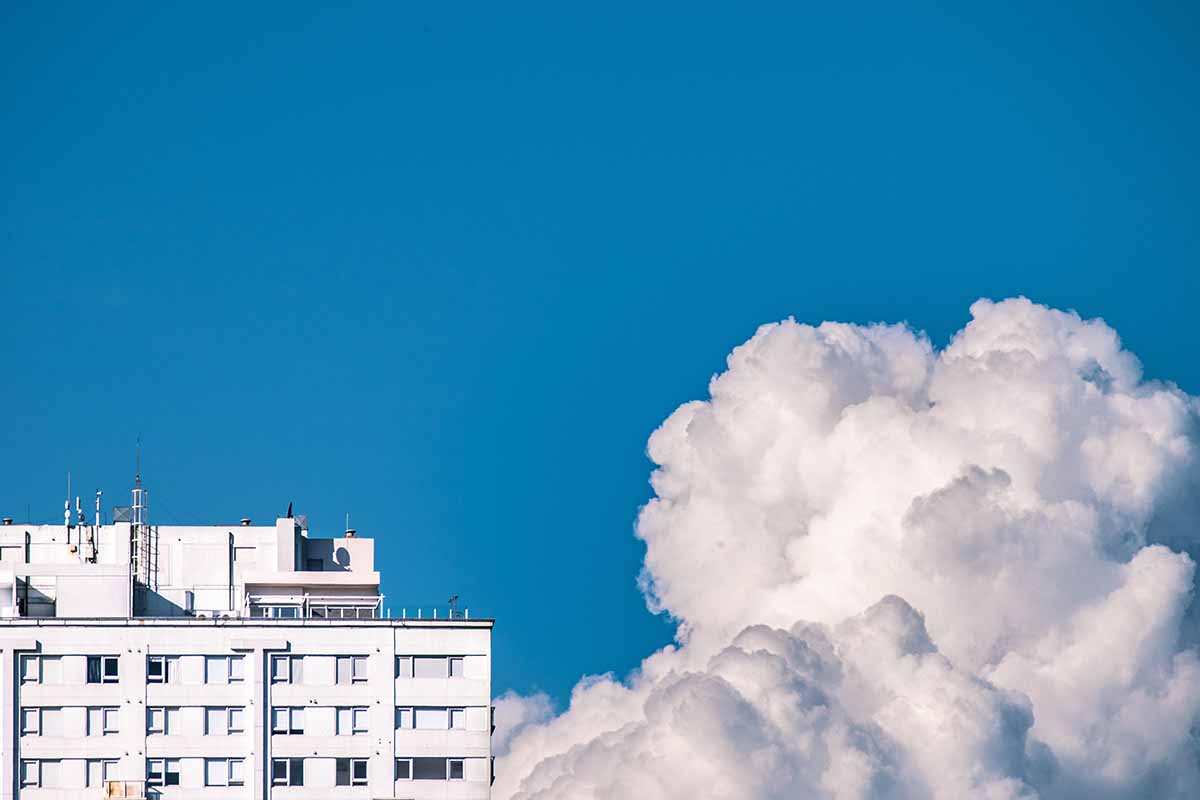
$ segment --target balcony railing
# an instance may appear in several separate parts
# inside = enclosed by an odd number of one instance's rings
[[[244,606],[251,618],[290,619],[373,619],[382,617],[383,595],[355,596],[324,596],[308,594],[300,596],[248,595]]]

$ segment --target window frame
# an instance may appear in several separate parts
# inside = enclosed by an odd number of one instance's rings
[[[335,659],[335,685],[360,685],[369,683],[368,663],[366,655],[337,655]],[[342,681],[343,670],[341,665],[346,663],[345,674],[349,680]]]
[[[245,778],[244,757],[203,757],[204,773],[204,787],[240,787],[245,785]],[[210,776],[209,772],[210,766],[220,763],[224,765],[225,773],[225,781],[221,783],[210,782]],[[238,773],[235,777],[235,764]]]
[[[179,657],[167,655],[147,655],[146,684],[167,685],[177,683]],[[161,665],[161,674],[157,677],[151,677],[151,664]]]
[[[149,706],[147,710],[147,720],[146,727],[147,735],[162,735],[167,736],[178,735],[177,729],[181,706]],[[152,721],[154,711],[162,711],[162,724],[161,729],[156,728]],[[173,717],[171,712],[175,712],[173,725]]]
[[[41,707],[21,707],[20,712],[20,719],[19,736],[41,736]],[[27,725],[27,718],[32,718],[32,725]]]
[[[85,761],[85,788],[104,788],[105,783],[110,780],[116,780],[115,776],[119,761],[118,759],[104,758],[87,758]],[[99,785],[93,785],[92,780],[92,767],[94,764],[99,766]]]
[[[447,707],[448,723],[448,730],[467,730],[466,711],[466,707]],[[460,715],[461,719],[461,725],[455,725],[455,719],[456,715]]]
[[[245,677],[245,671],[244,656],[236,654],[221,654],[217,655],[204,655],[204,685],[227,685],[244,683]],[[210,680],[210,665],[224,661],[224,681]]]
[[[120,731],[120,715],[118,706],[85,706],[85,735],[89,737],[94,736],[101,736],[118,735]],[[98,728],[92,724],[94,711],[99,721]]]
[[[293,736],[304,735],[304,714],[305,706],[271,706],[271,721],[270,731],[272,735],[284,735]],[[281,727],[277,722],[277,716],[282,712],[286,718]]]
[[[86,684],[116,684],[120,682],[120,669],[119,655],[86,655]],[[93,679],[93,664],[97,668]],[[112,666],[111,675],[108,667]]]
[[[303,681],[303,655],[287,654],[273,654],[271,658],[271,673],[270,680],[271,684],[282,684],[297,685]],[[277,666],[282,665],[282,675],[277,674]]]
[[[271,787],[288,786],[303,786],[304,769],[302,757],[286,757],[278,758],[272,757],[271,762]],[[277,767],[283,765],[282,778]],[[298,771],[299,781],[295,780]],[[294,769],[298,764],[299,770]]]
[[[29,683],[41,684],[42,680],[42,656],[37,654],[22,654],[20,664],[20,680],[22,684]]]
[[[364,787],[369,785],[369,759],[361,757],[337,757],[335,761],[335,786]],[[341,770],[345,767],[345,783],[341,782]],[[361,766],[362,770],[362,776],[358,777],[355,770]]]
[[[41,759],[21,759],[19,765],[19,780],[20,788],[40,788],[41,784]]]
[[[396,730],[415,730],[415,711],[413,706],[398,706],[396,709]],[[408,725],[403,724],[407,713]]]
[[[157,786],[161,787],[181,785],[181,762],[179,758],[156,757],[146,759],[146,777],[145,781],[147,786]],[[157,777],[154,777],[154,772],[157,765]],[[173,773],[174,781],[170,780]]]

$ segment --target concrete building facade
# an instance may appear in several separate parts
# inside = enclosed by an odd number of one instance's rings
[[[331,798],[481,799],[491,797],[491,677],[491,621],[446,608],[393,616],[384,607],[372,540],[350,532],[338,538],[310,538],[304,518],[280,518],[272,526],[151,526],[135,489],[134,508],[115,510],[116,522],[86,525],[78,508],[59,525],[0,524],[0,800],[130,797],[327,800]]]

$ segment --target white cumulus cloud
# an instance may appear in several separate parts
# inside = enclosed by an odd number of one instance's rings
[[[1200,403],[1172,385],[1144,381],[1138,362],[1107,324],[1019,299],[973,304],[971,322],[941,351],[905,325],[800,324],[792,320],[765,326],[728,356],[728,368],[710,383],[710,398],[679,407],[649,439],[655,498],[640,511],[636,531],[648,548],[641,580],[649,605],[678,621],[678,643],[651,655],[628,678],[590,677],[579,682],[564,713],[554,716],[545,697],[502,699],[515,724],[503,737],[494,794],[502,800],[866,798],[1200,798],[1200,665],[1193,557],[1200,551],[1200,470],[1196,449]]]

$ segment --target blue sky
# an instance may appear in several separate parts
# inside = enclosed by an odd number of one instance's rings
[[[58,520],[67,469],[83,490],[123,503],[139,434],[158,522],[268,520],[294,501],[321,533],[337,532],[348,510],[357,529],[376,537],[390,605],[432,604],[458,592],[475,613],[496,616],[496,689],[545,689],[561,701],[581,673],[627,670],[673,635],[671,624],[646,612],[635,582],[642,552],[631,525],[649,493],[645,438],[681,402],[700,397],[729,350],[768,320],[907,320],[940,343],[964,322],[972,299],[1018,294],[1108,320],[1153,375],[1200,393],[1194,312],[1200,292],[1200,124],[1197,14],[1185,4],[1022,4],[970,9],[957,4],[882,4],[839,11],[826,6],[605,6],[462,4],[216,5],[7,4],[0,12],[0,368],[0,512]]]

